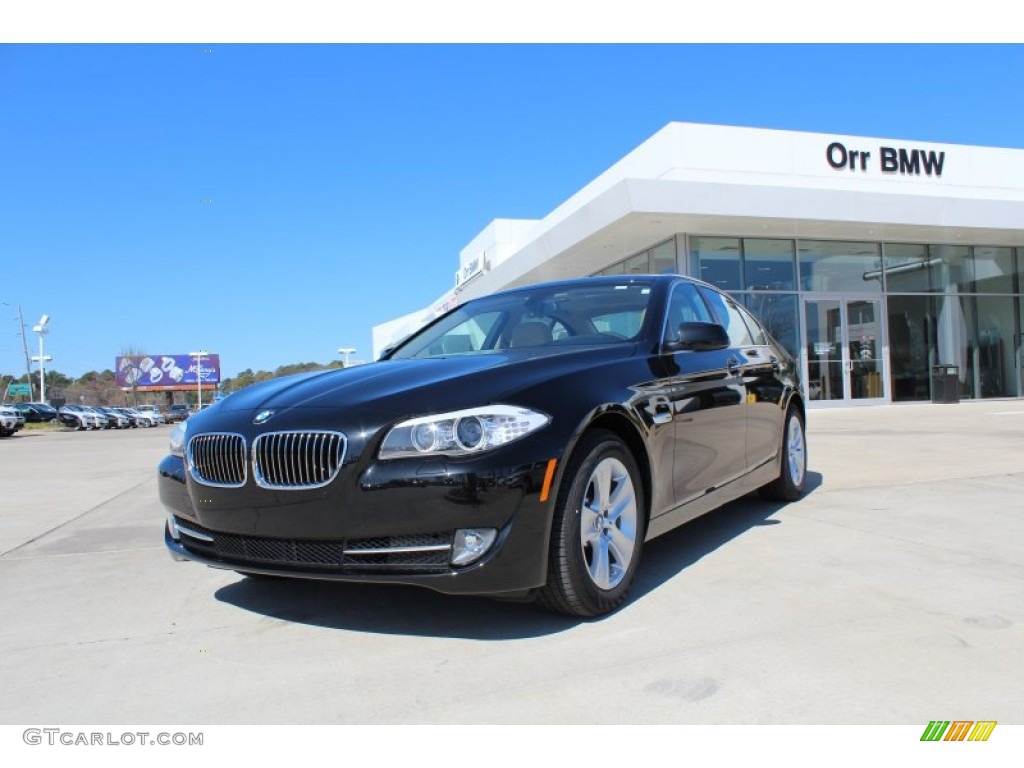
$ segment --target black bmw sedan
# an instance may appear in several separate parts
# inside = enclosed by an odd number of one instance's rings
[[[480,298],[454,309],[390,350],[376,364],[275,379],[240,391],[174,427],[170,454],[159,465],[159,495],[169,514],[164,539],[173,557],[256,575],[413,584],[445,592],[534,599],[548,609],[583,617],[604,614],[623,602],[637,569],[643,543],[756,488],[772,499],[796,500],[804,489],[806,458],[804,409],[794,361],[743,307],[705,283],[674,275],[592,278],[530,286]]]

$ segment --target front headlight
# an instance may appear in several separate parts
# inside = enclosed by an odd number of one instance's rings
[[[524,408],[505,405],[490,405],[453,412],[415,418],[400,423],[391,429],[381,445],[378,458],[387,459],[440,455],[461,456],[479,453],[517,440],[545,426],[550,420],[550,416]]]
[[[174,455],[184,458],[184,452],[186,436],[187,422],[183,421],[177,423],[170,433],[170,452]]]

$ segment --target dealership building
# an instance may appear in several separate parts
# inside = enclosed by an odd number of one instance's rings
[[[540,220],[494,220],[462,250],[452,289],[430,306],[373,328],[374,354],[449,309],[472,298],[514,286],[587,275],[625,275],[672,272],[695,276],[727,291],[756,313],[799,361],[810,405],[845,405],[932,400],[940,386],[962,398],[1024,397],[1021,332],[1024,320],[1024,150],[672,122]]]

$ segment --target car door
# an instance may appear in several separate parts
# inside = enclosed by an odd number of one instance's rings
[[[775,458],[779,446],[784,414],[779,407],[783,389],[778,379],[779,362],[768,343],[767,336],[750,315],[731,298],[715,290],[702,286],[698,289],[707,301],[719,322],[725,327],[730,339],[730,355],[737,362],[742,381],[746,429],[745,463],[749,470]]]
[[[753,339],[753,346],[744,350],[747,363],[745,374],[745,384],[747,404],[747,464],[753,469],[775,458],[781,446],[785,419],[784,404],[788,387],[780,377],[784,362],[777,353],[764,329],[745,307],[737,304],[737,309],[749,328]]]
[[[674,486],[677,503],[684,504],[740,476],[746,471],[745,436],[746,431],[743,384],[733,348],[715,350],[681,350],[670,353],[674,378],[669,397],[674,425]],[[668,300],[663,335],[663,344],[672,342],[681,324],[690,322],[717,323],[693,283],[681,281],[674,285]]]

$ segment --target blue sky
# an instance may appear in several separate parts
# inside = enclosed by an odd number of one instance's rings
[[[371,357],[370,327],[429,304],[451,286],[459,251],[493,218],[540,218],[668,122],[687,121],[1024,148],[1024,46],[848,45],[307,45],[196,44],[0,44],[0,256],[5,264],[0,297],[0,374],[25,372],[16,308],[23,308],[33,354],[38,346],[31,327],[44,312],[52,316],[46,348],[55,369],[73,376],[110,367],[123,347],[133,345],[151,353],[178,354],[201,348],[220,353],[224,376],[296,362],[329,362],[341,346],[358,348],[357,359]]]

